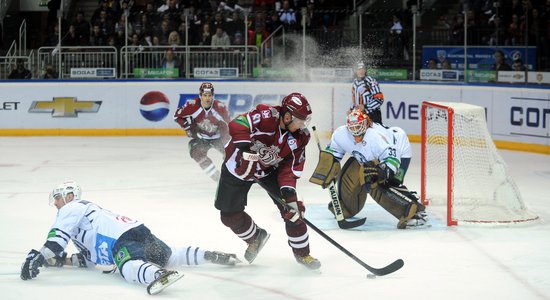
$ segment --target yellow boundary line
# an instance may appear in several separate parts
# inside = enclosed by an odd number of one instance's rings
[[[62,129],[57,128],[53,129],[0,129],[0,137],[4,136],[17,137],[42,136],[185,136],[185,132],[178,128],[168,129],[164,128],[158,129],[75,129]],[[518,151],[536,153],[550,155],[550,145],[531,144],[506,141],[494,141],[497,148],[501,149]],[[412,143],[420,143],[421,139],[420,135],[409,135],[409,138]],[[328,139],[331,133],[328,131],[324,131],[321,136]]]
[[[0,136],[170,136],[185,135],[185,132],[181,129],[103,129],[62,129],[56,128],[54,129],[0,129]]]

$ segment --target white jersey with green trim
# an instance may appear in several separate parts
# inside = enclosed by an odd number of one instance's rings
[[[373,123],[372,127],[368,128],[360,141],[356,141],[355,137],[350,133],[345,125],[340,127],[335,130],[332,136],[331,141],[326,150],[330,152],[340,161],[346,153],[354,157],[360,164],[377,159],[381,163],[385,163],[392,171],[397,172],[402,157],[411,157],[410,143],[404,131],[398,127],[387,128],[377,123]]]
[[[48,235],[47,243],[55,242],[65,249],[70,239],[89,262],[101,265],[110,265],[114,264],[112,249],[115,243],[122,234],[131,229],[143,224],[143,223],[118,214],[114,213],[86,200],[73,200],[59,209],[56,219]]]

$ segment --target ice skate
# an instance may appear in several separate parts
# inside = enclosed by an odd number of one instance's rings
[[[147,290],[148,294],[153,295],[157,294],[164,290],[164,289],[180,279],[185,275],[172,270],[161,269],[156,272],[157,278],[147,286]]]
[[[310,255],[301,256],[295,255],[295,258],[297,262],[303,265],[307,268],[311,270],[316,270],[320,268],[321,266],[321,264],[319,260],[315,258]]]
[[[424,210],[421,212],[417,212],[412,218],[407,221],[406,226],[407,229],[417,229],[429,227],[431,226],[427,223],[427,215]]]
[[[398,223],[397,226],[398,229],[403,229],[407,228],[407,222],[413,218],[417,212],[418,206],[417,204],[413,202],[409,207],[405,214],[405,215],[400,218]]]
[[[206,260],[211,262],[215,264],[225,265],[229,265],[232,266],[238,263],[239,263],[243,262],[237,258],[235,254],[230,254],[222,252],[216,251],[206,251],[204,255],[204,257]]]
[[[258,233],[256,239],[249,243],[244,255],[245,259],[250,263],[252,263],[267,241],[269,239],[270,235],[266,230],[259,228]]]

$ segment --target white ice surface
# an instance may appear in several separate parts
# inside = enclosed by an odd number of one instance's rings
[[[253,264],[244,263],[232,268],[209,265],[183,269],[185,277],[157,296],[163,299],[488,299],[550,299],[550,156],[507,151],[501,152],[529,208],[540,216],[541,221],[535,225],[510,228],[445,227],[443,218],[431,213],[431,229],[397,231],[394,219],[369,200],[360,215],[369,217],[364,226],[348,231],[339,229],[325,208],[329,198],[328,191],[307,182],[317,161],[317,147],[312,143],[309,147],[306,169],[298,187],[307,207],[306,218],[370,266],[380,267],[402,257],[406,265],[394,274],[367,280],[367,271],[310,229],[311,254],[320,259],[323,265],[321,274],[312,273],[296,263],[287,244],[283,225],[274,206],[258,186],[250,191],[247,211],[259,225],[272,233],[271,238]],[[0,299],[95,299],[151,299],[142,286],[126,283],[118,274],[106,275],[97,270],[43,268],[36,280],[22,281],[19,277],[20,267],[28,250],[40,248],[55,217],[56,209],[48,206],[48,195],[52,188],[65,179],[75,179],[83,187],[83,197],[113,211],[141,220],[159,237],[172,246],[194,245],[209,249],[235,253],[243,260],[245,244],[220,222],[219,213],[213,206],[216,184],[208,178],[188,155],[187,139],[182,137],[1,137],[0,142]],[[419,145],[414,145],[415,158],[405,180],[410,189],[419,190]],[[211,151],[218,165],[222,156]]]

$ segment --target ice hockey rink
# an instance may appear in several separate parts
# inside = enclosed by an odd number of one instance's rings
[[[149,296],[144,286],[126,283],[118,273],[105,275],[97,269],[55,268],[42,268],[39,276],[32,281],[22,281],[19,276],[20,267],[30,249],[42,247],[57,210],[48,204],[48,193],[63,180],[74,179],[82,186],[84,199],[94,202],[105,208],[144,222],[156,235],[172,246],[199,246],[207,249],[236,253],[242,260],[246,245],[219,221],[219,212],[213,207],[216,185],[189,156],[186,137],[0,137],[0,150],[0,293],[0,299],[95,299],[149,299],[155,297],[166,299],[472,299],[550,299],[550,156],[521,152],[499,150],[506,161],[528,207],[540,217],[540,222],[527,226],[490,228],[484,227],[446,227],[444,217],[430,212],[429,228],[413,230],[397,230],[395,220],[370,199],[359,216],[367,218],[366,224],[352,230],[340,230],[326,208],[329,198],[328,191],[307,182],[317,162],[318,150],[314,143],[308,146],[306,169],[297,189],[307,206],[306,218],[366,263],[375,267],[382,267],[401,257],[406,263],[402,269],[388,276],[367,279],[367,270],[310,229],[311,254],[322,261],[321,273],[311,272],[295,262],[287,242],[283,224],[274,205],[259,186],[251,190],[247,211],[259,225],[271,233],[271,238],[253,264],[243,263],[233,267],[210,265],[181,269],[186,276],[157,296]],[[413,144],[413,162],[406,179],[408,188],[420,190],[419,144]],[[211,151],[212,155],[220,165],[222,155]]]

